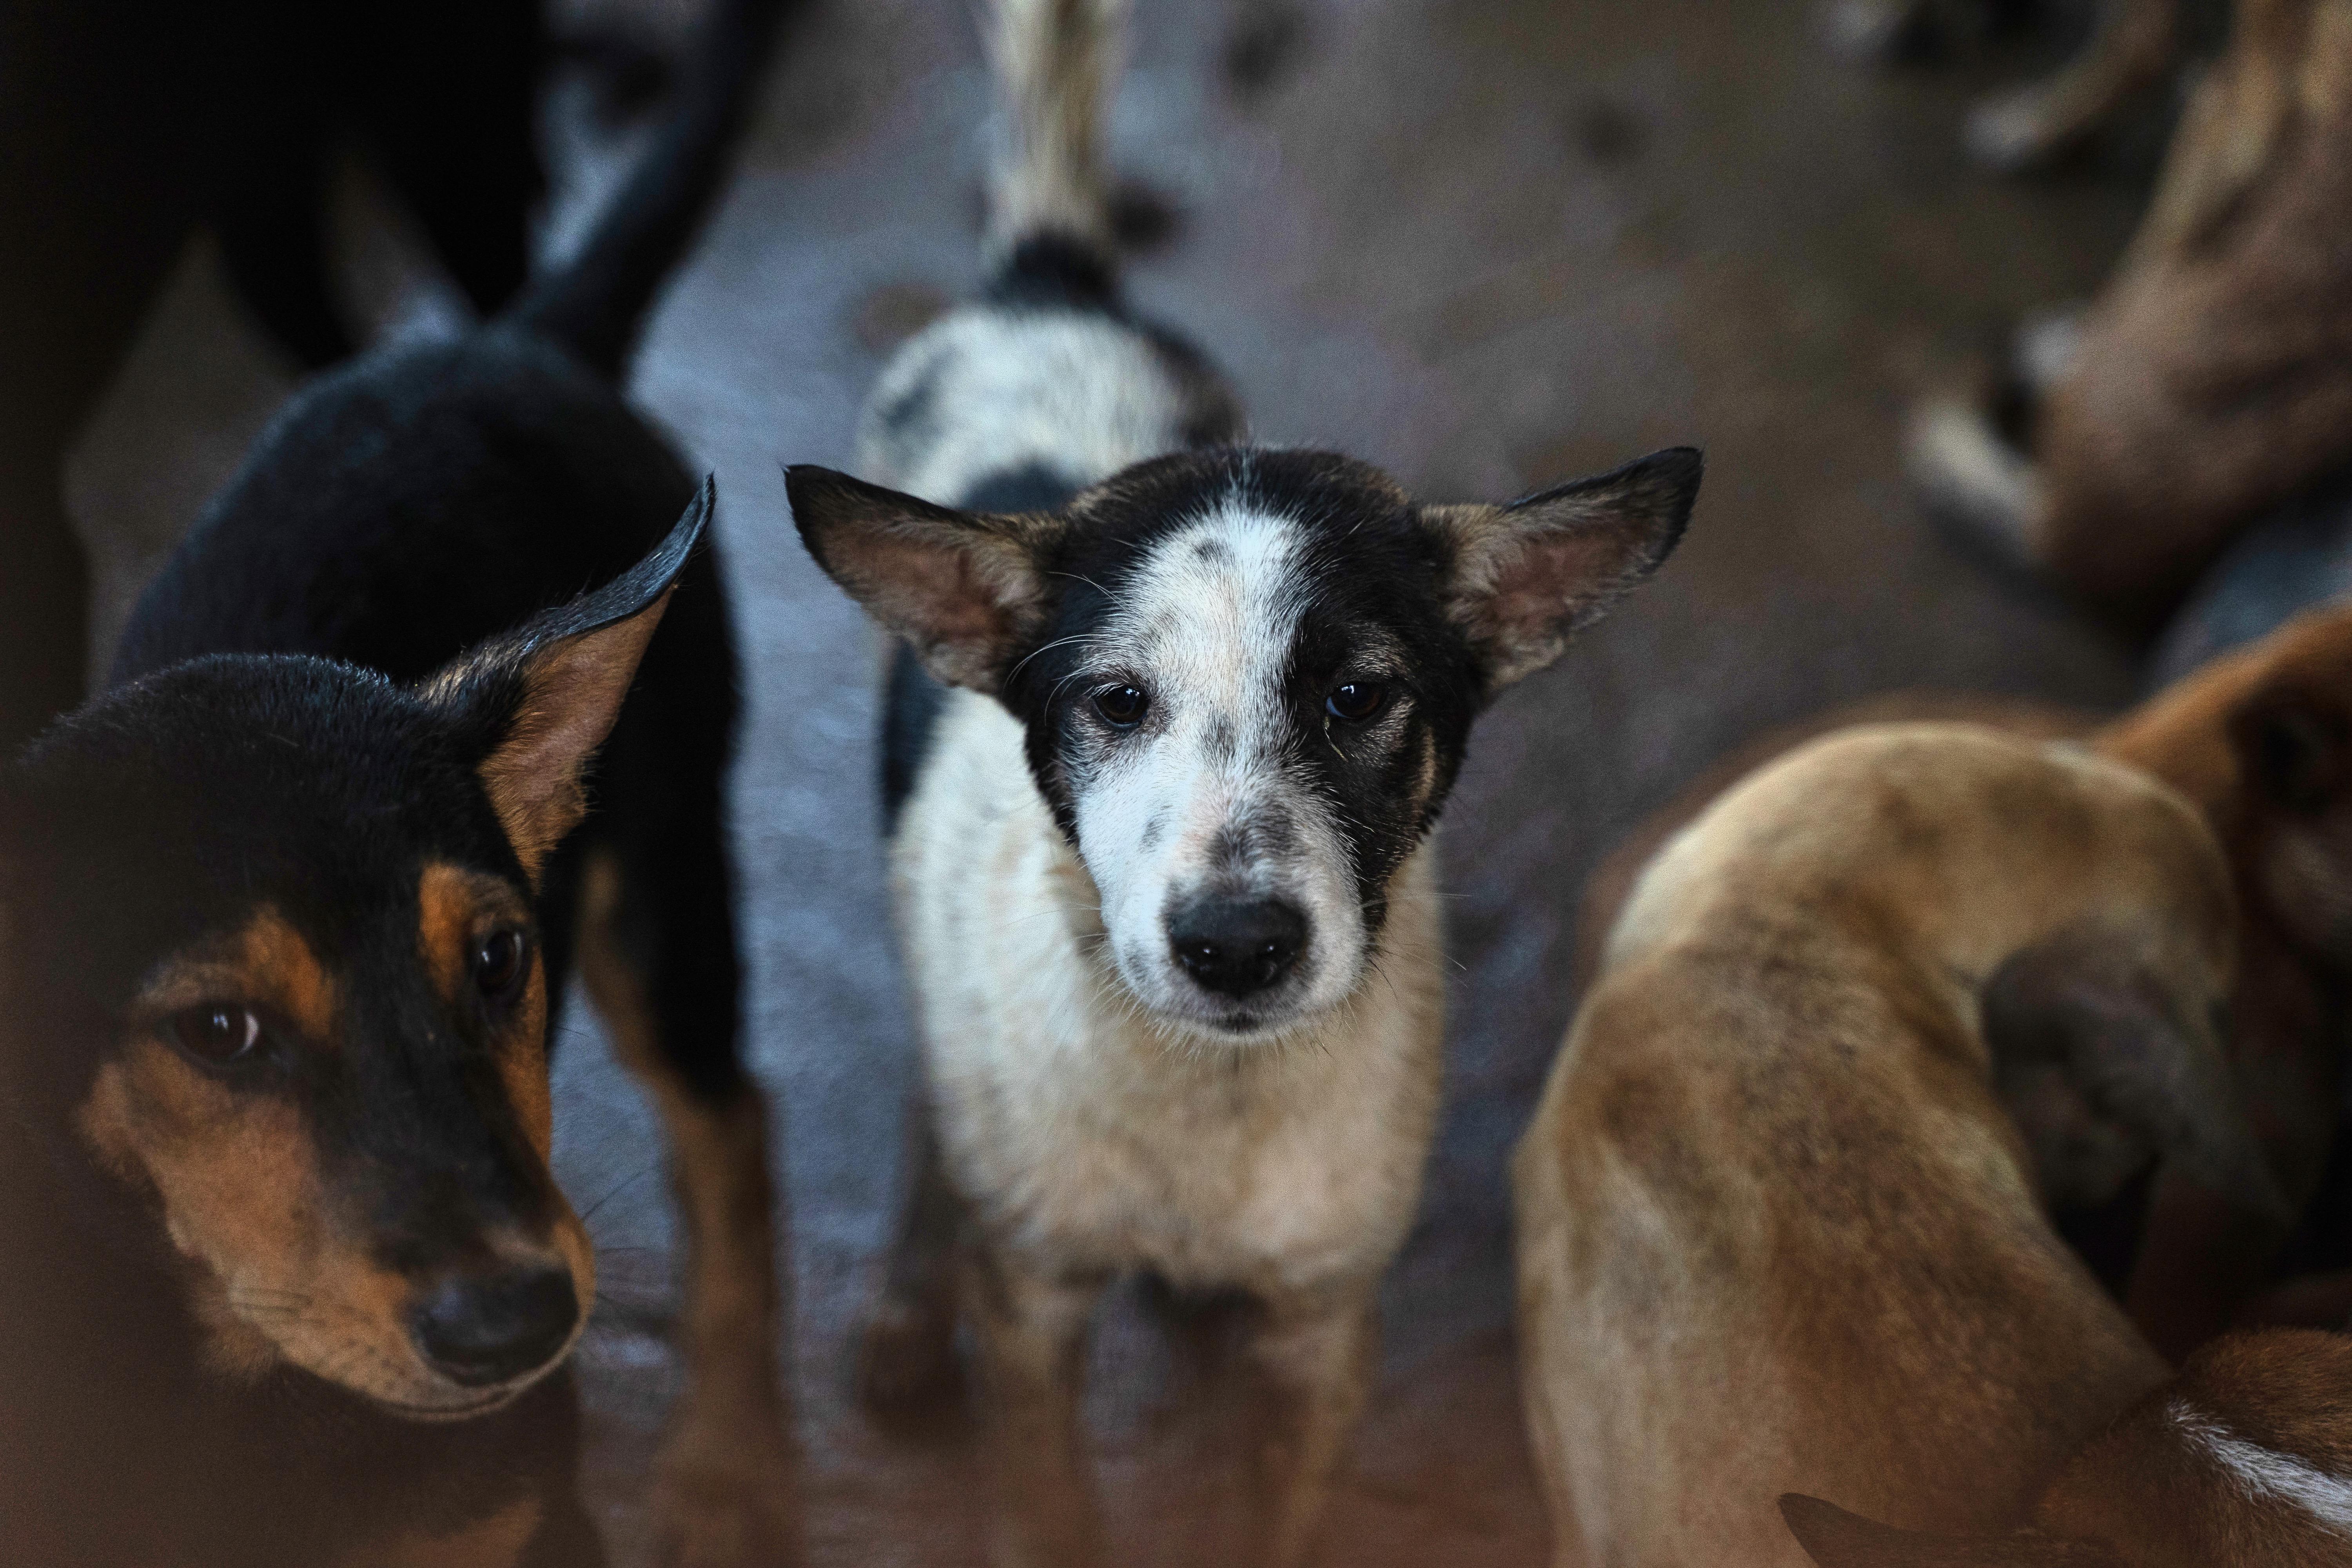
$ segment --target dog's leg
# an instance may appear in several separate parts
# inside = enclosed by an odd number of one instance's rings
[[[1342,1290],[1273,1300],[1251,1343],[1251,1357],[1264,1381],[1269,1406],[1257,1458],[1263,1539],[1259,1561],[1270,1568],[1294,1568],[1307,1561],[1336,1468],[1368,1396],[1377,1343],[1374,1285],[1360,1281]]]
[[[927,1097],[911,1096],[908,1117],[908,1194],[892,1250],[887,1279],[860,1328],[858,1382],[862,1400],[877,1413],[901,1411],[929,1403],[952,1392],[956,1384],[955,1337],[957,1312],[954,1271],[963,1221],[962,1205],[947,1180]]]
[[[1980,103],[1969,118],[1965,133],[1968,148],[1981,162],[2002,170],[2018,170],[2042,163],[2074,146],[2107,124],[2132,96],[2161,80],[2178,57],[2176,0],[2103,0],[2094,35],[2080,55],[2052,78]]]
[[[674,1189],[689,1238],[683,1347],[690,1379],[657,1460],[655,1504],[669,1563],[740,1568],[797,1560],[793,1468],[776,1353],[782,1303],[776,1281],[764,1096],[735,1060],[732,1048],[733,967],[731,931],[709,929],[724,909],[685,910],[681,904],[724,900],[723,867],[714,889],[705,886],[709,867],[667,864],[654,889],[624,870],[620,855],[601,847],[589,853],[583,879],[578,957],[583,979],[624,1060],[650,1090],[668,1133]],[[723,1035],[724,1052],[688,1058],[673,1034],[682,990],[728,1015],[705,1018],[703,1033]],[[644,906],[681,887],[698,891],[653,914]],[[667,847],[674,855],[693,856],[683,837]],[[726,973],[695,974],[714,964]]]
[[[1084,1568],[1105,1560],[1100,1521],[1081,1447],[1079,1396],[1087,1326],[1104,1280],[1055,1275],[977,1247],[967,1251],[961,1296],[975,1331],[986,1458],[994,1486],[995,1511],[989,1529],[991,1560],[995,1568]]]

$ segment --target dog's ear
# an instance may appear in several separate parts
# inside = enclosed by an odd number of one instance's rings
[[[715,505],[715,483],[708,478],[678,522],[654,551],[613,582],[470,651],[421,685],[420,696],[447,711],[475,758],[475,769],[526,871],[535,879],[550,853],[586,813],[583,773],[614,722],[678,578],[707,527]]]
[[[1446,593],[1448,612],[1482,656],[1488,695],[1554,661],[1572,634],[1593,622],[1654,572],[1673,552],[1687,524],[1701,481],[1704,458],[1696,448],[1675,447],[1653,454],[1607,473],[1558,486],[1506,506],[1453,506],[1426,508],[1423,514],[1449,539],[1453,558]]]
[[[1815,1498],[1790,1492],[1780,1499],[1780,1510],[1790,1531],[1821,1568],[2125,1568],[2120,1557],[2095,1543],[2063,1541],[2032,1532],[1976,1538],[1936,1536],[1897,1530],[1860,1517]]]
[[[933,676],[949,684],[995,695],[1014,658],[1040,634],[1047,596],[1038,554],[1055,526],[1050,514],[976,513],[945,508],[819,467],[800,465],[786,469],[787,487],[796,526],[808,551],[827,574],[891,632],[905,640]]]
[[[2292,1212],[2267,1163],[2221,1047],[2217,1010],[2186,1003],[2140,941],[2094,922],[2065,929],[2010,956],[1985,984],[1980,999],[1984,1034],[1997,1061],[2040,1061],[2054,1065],[2094,1117],[2116,1124],[2194,1183],[2264,1219],[2292,1221]]]
[[[2352,721],[2341,707],[2310,693],[2289,689],[2263,692],[2231,713],[2228,729],[2246,779],[2263,799],[2294,813],[2311,814],[2330,805],[2352,780]]]

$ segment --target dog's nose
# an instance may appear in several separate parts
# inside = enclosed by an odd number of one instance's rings
[[[1171,948],[1178,963],[1205,990],[1233,997],[1247,996],[1273,986],[1291,970],[1308,936],[1306,917],[1295,907],[1278,900],[1199,899],[1173,911],[1168,921]]]
[[[506,1382],[542,1368],[564,1346],[578,1322],[580,1307],[569,1270],[560,1267],[532,1267],[453,1275],[430,1290],[412,1311],[411,1336],[424,1357],[452,1382],[473,1388]]]

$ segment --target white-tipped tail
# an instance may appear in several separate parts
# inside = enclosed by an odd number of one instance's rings
[[[992,258],[1002,263],[1024,238],[1050,233],[1109,252],[1112,243],[1109,195],[1100,143],[1105,99],[1118,68],[1125,0],[992,0],[988,45],[1003,99],[1004,121],[992,194],[989,237]]]

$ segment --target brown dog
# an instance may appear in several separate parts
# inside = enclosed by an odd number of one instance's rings
[[[1791,1489],[1826,1496],[1909,1529],[1968,1531],[2006,1527],[2070,1452],[2166,1375],[2164,1365],[2047,1226],[2026,1144],[1994,1090],[2002,1064],[2048,1061],[2121,1137],[2154,1145],[2251,1206],[2277,1202],[2234,1100],[2210,1021],[2229,981],[2233,936],[2228,867],[2189,804],[2147,776],[2078,750],[1965,725],[1888,725],[1853,730],[1807,746],[1735,788],[1658,855],[1626,906],[1514,1163],[1524,1396],[1566,1563],[1803,1563],[1773,1503]]]
[[[2231,49],[2194,92],[2144,226],[2065,353],[2028,355],[2043,363],[2027,452],[2011,447],[1979,407],[1942,400],[1923,408],[1912,435],[1912,468],[1932,504],[2005,554],[2050,575],[2127,626],[2152,626],[2243,525],[2352,457],[2352,250],[2341,243],[2342,216],[2352,197],[2352,0],[2241,0]]]
[[[2273,1175],[2296,1213],[2311,1204],[2336,1139],[2347,973],[2352,973],[2352,605],[2311,612],[2260,642],[2221,658],[2100,731],[2087,714],[2011,700],[1927,693],[1893,693],[1769,735],[1707,771],[1610,855],[1588,882],[1578,925],[1580,985],[1597,972],[1601,944],[1643,865],[1734,779],[1811,736],[1864,720],[1967,718],[2029,736],[2087,735],[2099,752],[2149,772],[2195,802],[2229,856],[2242,915],[2228,1058]],[[2265,1286],[2287,1233],[2281,1225],[2244,1215],[2178,1180],[2164,1180],[2155,1192],[2127,1302],[2134,1319],[2158,1347],[2174,1359],[2225,1328]],[[2260,1318],[2328,1326],[2345,1319],[2346,1291],[2307,1289],[2264,1303]],[[2079,1173],[2072,1180],[2044,1180],[2086,1204],[2112,1194],[2120,1173]]]
[[[2198,1354],[2177,1381],[2149,1394],[2067,1463],[2033,1511],[2032,1529],[1988,1539],[1959,1540],[1904,1532],[1865,1521],[1818,1500],[1791,1496],[1781,1502],[1788,1523],[1822,1568],[2204,1568],[2225,1563],[2263,1564],[2267,1568],[2323,1568],[2352,1558],[2352,1340],[2336,1334],[2280,1331],[2224,1341]]]

